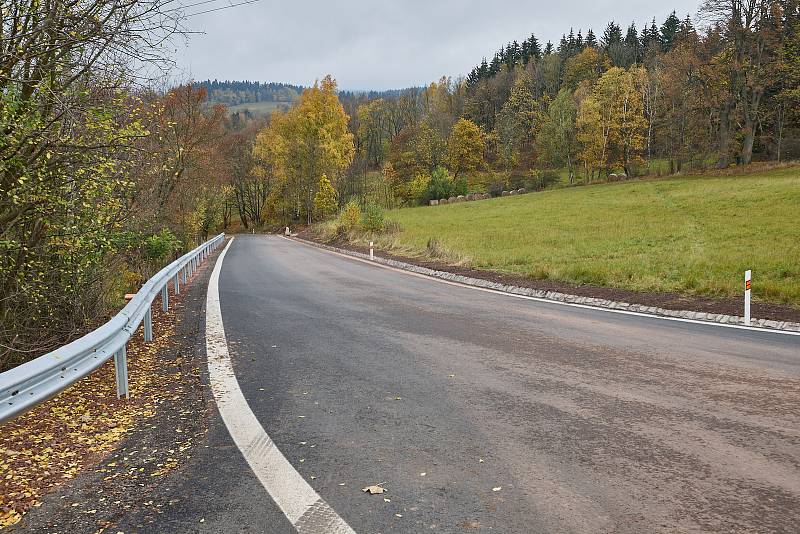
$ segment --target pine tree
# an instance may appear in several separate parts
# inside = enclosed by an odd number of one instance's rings
[[[489,74],[489,66],[485,57],[484,57],[478,70],[479,78],[484,79],[488,78]]]
[[[638,32],[634,22],[632,22],[628,29],[624,40],[624,44],[626,49],[626,53],[628,57],[628,65],[639,62],[642,57],[642,51],[641,44],[639,40]]]
[[[539,43],[537,38],[532,34],[529,39],[529,45],[531,56],[532,57],[538,60],[541,59],[542,53],[541,47]]]
[[[697,34],[693,24],[689,15],[687,13],[686,17],[680,26],[676,37],[676,41],[680,42],[681,41],[687,42],[688,41],[695,41],[697,38]]]
[[[553,45],[551,41],[548,41],[544,49],[543,55],[548,55],[553,53],[554,49]]]
[[[539,39],[537,39],[535,35],[531,34],[531,38],[529,39],[531,44],[531,57],[535,57],[537,59],[542,59],[542,48],[539,44]]]
[[[607,48],[612,45],[616,44],[620,44],[622,41],[622,34],[621,29],[619,25],[612,21],[608,24],[601,40],[603,47]]]
[[[569,44],[565,35],[562,34],[557,51],[561,56],[566,57],[568,54]]]
[[[586,36],[585,43],[586,46],[597,48],[597,40],[595,35],[591,28],[589,29]]]
[[[673,11],[662,25],[660,32],[660,42],[664,50],[667,51],[673,47],[676,35],[682,22],[677,17],[675,11]]]
[[[584,46],[584,39],[582,35],[580,28],[579,30],[576,37],[576,51],[580,51],[583,50]]]
[[[660,47],[660,35],[656,22],[655,17],[652,20],[649,32],[649,39],[647,45],[646,50],[653,47]]]
[[[488,72],[490,77],[494,76],[500,72],[502,62],[498,54],[496,53],[493,58],[489,66]]]

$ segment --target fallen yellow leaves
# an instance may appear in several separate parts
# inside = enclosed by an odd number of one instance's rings
[[[362,488],[362,491],[366,493],[373,494],[381,494],[385,492],[386,491],[384,487],[380,484],[376,484],[378,485],[373,485]]]
[[[170,384],[175,382],[178,372],[165,372],[163,362],[157,355],[167,347],[174,332],[175,318],[172,310],[164,314],[157,305],[153,307],[155,340],[144,345],[140,332],[128,345],[130,399],[117,400],[113,361],[109,361],[94,373],[69,388],[56,397],[6,424],[0,437],[0,529],[17,523],[26,511],[39,504],[42,495],[77,476],[84,468],[96,464],[140,421],[153,416],[165,397],[172,393]],[[178,465],[175,457],[158,466],[152,476],[159,476]]]

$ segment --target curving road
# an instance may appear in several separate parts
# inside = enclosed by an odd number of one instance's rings
[[[240,236],[230,246],[218,277],[221,311],[234,373],[249,408],[291,465],[346,523],[359,533],[417,532],[796,532],[800,530],[800,337],[756,332],[630,316],[524,300],[449,285],[352,260],[275,236]],[[222,474],[206,481],[222,499],[221,512],[200,528],[211,531],[292,532],[293,528],[225,435],[213,467]],[[366,495],[360,488],[382,482],[388,491],[382,495]]]

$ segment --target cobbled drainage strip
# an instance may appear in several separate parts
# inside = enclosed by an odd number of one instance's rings
[[[686,310],[672,310],[658,307],[615,301],[593,297],[589,297],[503,284],[490,281],[427,268],[404,262],[375,256],[372,261],[395,268],[466,285],[559,302],[669,317],[723,324],[745,326],[744,317]],[[794,332],[800,332],[800,323],[760,319],[751,319],[751,327],[762,328]],[[370,261],[369,255],[292,236],[293,240],[341,254]]]

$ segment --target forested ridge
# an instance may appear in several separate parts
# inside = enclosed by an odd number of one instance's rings
[[[6,367],[46,351],[83,332],[121,304],[121,298],[172,257],[215,232],[275,228],[330,219],[337,230],[387,231],[382,209],[472,193],[499,195],[509,188],[531,190],[748,164],[752,161],[783,161],[800,157],[800,8],[797,0],[706,0],[697,19],[675,16],[639,28],[610,22],[602,32],[569,30],[557,44],[539,42],[534,35],[505,46],[462,77],[443,77],[425,87],[380,91],[340,91],[331,74],[306,89],[291,84],[208,80],[159,91],[159,79],[142,79],[138,67],[144,63],[165,74],[172,63],[153,45],[181,34],[180,14],[162,0],[98,0],[91,4],[43,4],[29,0],[2,1],[0,140],[0,367]],[[250,102],[285,102],[267,118],[225,109]]]
[[[268,102],[282,102],[289,103],[294,102],[302,91],[302,87],[285,83],[249,81],[220,81],[215,79],[196,82],[196,86],[205,90],[209,102],[230,105],[236,105],[245,103]]]

